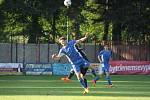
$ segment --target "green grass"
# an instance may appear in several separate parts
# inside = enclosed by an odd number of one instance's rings
[[[92,77],[88,76],[87,78],[90,89],[90,93],[85,96],[81,95],[83,90],[79,83],[75,77],[73,77],[73,79],[70,83],[66,83],[60,80],[61,76],[0,76],[0,100],[56,100],[96,100],[101,99],[101,100],[105,99],[110,100],[150,100],[150,75],[112,75],[112,81],[115,86],[116,87],[111,88],[107,88],[106,86],[107,82],[103,79],[99,81],[98,80],[96,87],[93,87],[90,81],[91,81]]]

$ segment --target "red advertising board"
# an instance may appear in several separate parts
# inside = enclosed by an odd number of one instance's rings
[[[123,75],[124,73],[124,75],[133,74],[150,74],[150,61],[111,61],[110,64],[111,65],[110,70],[109,70],[111,74],[119,74]]]

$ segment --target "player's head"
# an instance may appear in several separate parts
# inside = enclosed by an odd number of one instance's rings
[[[107,42],[106,40],[102,40],[101,42],[100,40],[100,45],[104,46]]]
[[[108,50],[109,48],[108,44],[105,44],[104,47],[105,50]]]
[[[63,46],[67,44],[67,41],[65,37],[63,36],[59,38],[59,43]]]

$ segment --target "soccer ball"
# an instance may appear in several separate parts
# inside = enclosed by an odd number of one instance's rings
[[[64,3],[64,5],[68,7],[69,6],[71,6],[71,0],[65,0]]]

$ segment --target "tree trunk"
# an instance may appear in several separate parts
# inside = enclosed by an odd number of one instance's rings
[[[29,37],[28,43],[38,43],[39,42],[39,38],[41,35],[41,29],[38,22],[38,16],[35,14],[33,14],[32,19],[32,23],[31,28],[32,26],[31,30],[31,34],[30,32]]]
[[[117,21],[116,21],[114,22],[113,23],[112,35],[112,39],[113,43],[120,43],[121,41],[121,23]]]
[[[109,22],[106,20],[105,19],[104,26],[104,31],[103,40],[106,41],[108,40],[109,26]]]

